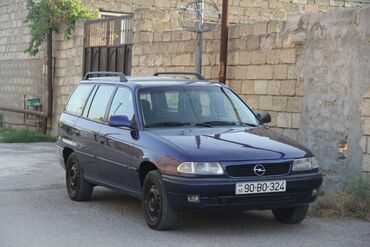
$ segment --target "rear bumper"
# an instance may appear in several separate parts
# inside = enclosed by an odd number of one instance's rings
[[[220,210],[258,210],[298,206],[311,203],[316,199],[316,194],[312,191],[319,188],[323,179],[322,173],[315,173],[292,175],[282,177],[266,178],[233,178],[190,178],[162,175],[164,181],[168,192],[168,197],[173,208],[181,210],[199,211]],[[287,182],[286,192],[267,193],[247,195],[235,195],[235,186],[236,182],[240,182],[277,180],[278,179],[285,179]],[[188,202],[187,196],[194,194],[199,195],[201,199],[199,203]]]

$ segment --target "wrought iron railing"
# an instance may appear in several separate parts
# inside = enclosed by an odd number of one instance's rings
[[[133,15],[126,15],[124,16],[106,19],[100,19],[87,22],[85,26],[85,47],[93,47],[112,46],[116,46],[128,44],[132,44],[133,40]]]

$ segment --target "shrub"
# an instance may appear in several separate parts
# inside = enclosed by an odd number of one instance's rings
[[[351,217],[355,218],[364,219],[370,222],[370,176],[365,176],[357,178],[348,184],[343,192],[339,192],[326,194],[319,196],[317,202],[313,205],[313,209],[311,212],[312,215],[320,217],[335,218],[344,218]]]
[[[40,46],[45,39],[49,31],[53,31],[57,32],[60,24],[66,24],[66,27],[64,31],[64,37],[66,40],[70,39],[72,31],[76,21],[80,19],[95,19],[98,15],[98,11],[89,11],[84,8],[83,5],[76,0],[39,0],[41,1],[28,0],[26,7],[28,13],[24,22],[29,23],[31,35],[31,39],[29,47],[24,51],[32,55],[37,55]]]
[[[40,132],[34,130],[24,129],[16,129],[4,128],[0,128],[0,143],[21,143],[42,142],[55,142],[56,138],[50,135],[45,135]]]

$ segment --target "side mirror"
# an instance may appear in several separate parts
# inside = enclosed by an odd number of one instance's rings
[[[257,113],[256,114],[257,118],[263,123],[267,123],[271,122],[271,117],[269,113],[265,112],[259,112]]]
[[[132,128],[132,123],[134,123],[130,120],[129,120],[127,116],[117,115],[113,115],[115,116],[111,116],[109,121],[109,125],[115,127],[127,127]]]

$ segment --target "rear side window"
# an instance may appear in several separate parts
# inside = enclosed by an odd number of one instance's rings
[[[113,92],[115,88],[115,86],[108,86],[104,85],[99,87],[95,94],[94,98],[91,104],[88,115],[88,118],[97,121],[104,121],[104,118],[107,107]]]
[[[85,105],[85,103],[94,85],[88,84],[81,84],[75,89],[70,98],[66,106],[65,111],[68,113],[75,115],[81,115],[82,112]]]
[[[132,93],[131,93],[130,89],[122,87],[119,87],[117,91],[113,100],[112,103],[109,115],[109,118],[114,115],[116,115],[127,116],[130,120],[133,119],[134,115],[134,110]]]
[[[90,107],[92,101],[98,88],[98,86],[94,88],[91,93],[87,101],[86,105],[82,114],[83,117],[86,118],[87,118],[87,117]]]

